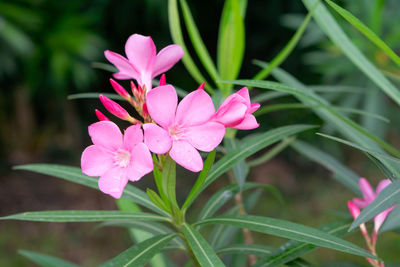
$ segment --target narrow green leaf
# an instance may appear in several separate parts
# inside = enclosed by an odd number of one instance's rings
[[[221,79],[225,80],[228,79],[236,79],[239,73],[242,63],[245,46],[245,29],[240,4],[238,0],[226,0],[223,9],[219,29],[217,51],[217,64]],[[232,85],[224,85],[224,96],[228,95]]]
[[[385,210],[391,207],[396,204],[400,203],[400,180],[398,179],[390,184],[381,191],[377,196],[375,200],[362,210],[360,214],[356,219],[351,226],[349,230],[350,231],[357,227],[361,224],[371,219]]]
[[[358,181],[361,176],[357,174],[338,161],[337,159],[311,145],[301,141],[296,141],[291,144],[291,147],[301,154],[325,167],[334,173],[334,178],[336,179],[345,186],[352,191],[361,197],[361,192],[359,188]]]
[[[174,160],[169,156],[168,156],[165,161],[163,166],[162,175],[162,183],[163,189],[166,194],[168,199],[173,206],[178,207],[178,205],[176,199],[176,164]]]
[[[169,213],[171,213],[171,210],[169,206],[166,205],[164,201],[160,198],[156,192],[151,189],[147,188],[146,191],[148,197],[156,206],[165,211]]]
[[[159,162],[157,159],[157,158],[156,154],[153,154],[152,156],[154,164],[153,173],[153,174],[157,189],[165,205],[168,206],[168,199],[166,194],[164,191],[162,183],[162,173],[158,167]]]
[[[186,68],[190,74],[199,84],[206,81],[205,88],[209,93],[213,94],[213,89],[209,85],[209,84],[200,71],[197,67],[189,53],[189,52],[185,44],[181,28],[180,22],[180,18],[178,8],[178,4],[177,0],[168,0],[168,12],[169,26],[173,42],[181,46],[184,52],[184,57],[183,55],[182,61]]]
[[[176,234],[171,234],[169,235],[161,235],[153,237],[131,247],[120,254],[116,257],[100,265],[102,267],[113,267],[117,266],[122,267],[129,267],[127,266],[138,267],[143,266],[149,262],[151,258],[162,250],[172,239],[176,237]]]
[[[219,75],[213,61],[210,56],[206,47],[201,37],[197,27],[193,18],[189,7],[186,0],[180,0],[180,4],[182,8],[183,18],[193,46],[199,58],[210,75],[214,81],[219,80]]]
[[[216,154],[216,150],[214,148],[214,150],[210,152],[206,159],[204,163],[203,168],[189,194],[182,207],[182,211],[185,212],[190,205],[191,205],[198,195],[198,193],[201,189],[212,166],[214,162]]]
[[[200,233],[191,226],[187,224],[183,224],[182,229],[186,239],[196,258],[200,265],[204,267],[218,267],[225,266],[216,253],[203,237],[202,237]]]
[[[265,257],[258,261],[254,267],[269,267],[280,266],[296,259],[318,248],[317,246],[311,244],[294,241],[289,241],[281,246],[280,250],[275,253],[271,256]],[[348,233],[347,229],[351,224],[348,222],[334,222],[318,228],[319,230],[337,237],[341,237]]]
[[[286,44],[284,48],[273,58],[269,65],[260,71],[255,75],[253,79],[255,80],[259,80],[266,79],[274,68],[275,68],[282,64],[291,53],[294,49],[300,40],[312,17],[312,15],[316,7],[316,4],[308,13],[304,20],[300,26],[290,40]]]
[[[314,18],[320,27],[329,37],[343,52],[356,66],[380,88],[398,104],[400,105],[400,91],[373,65],[351,41],[343,31],[335,20],[326,8],[324,4],[320,2],[317,7],[313,15]],[[318,0],[303,0],[304,5],[306,6],[310,11]]]
[[[367,257],[376,258],[365,250],[351,243],[319,230],[303,225],[282,220],[259,216],[247,215],[225,215],[217,217],[209,218],[196,223],[196,225],[211,224],[222,224],[235,226],[241,228],[245,228],[249,230],[282,237],[304,242],[318,246],[325,247],[352,254]]]
[[[29,259],[34,262],[40,266],[45,267],[78,267],[79,265],[74,264],[64,260],[51,256],[44,254],[26,250],[18,250],[18,253]]]
[[[83,174],[80,168],[73,167],[69,166],[58,165],[52,164],[29,164],[25,165],[14,166],[14,170],[25,170],[43,174],[51,176],[90,187],[99,190],[98,185],[98,178],[88,176]],[[152,210],[160,214],[164,215],[169,216],[169,214],[159,208],[150,201],[147,196],[145,192],[129,184],[125,188],[122,198],[130,200],[144,207]]]
[[[400,229],[400,205],[397,205],[389,214],[379,231],[379,232],[383,232],[395,230]]]
[[[104,93],[98,92],[100,93],[84,93],[72,94],[67,97],[68,100],[83,99],[99,99],[99,95],[102,94],[106,96],[111,99],[124,101],[122,100],[125,100],[120,96],[116,94],[108,93]]]
[[[352,14],[348,11],[340,7],[340,6],[329,0],[325,0],[332,8],[358,30],[373,43],[383,51],[390,58],[400,67],[400,57],[381,39],[370,29],[368,27]]]
[[[123,221],[137,220],[144,221],[169,221],[168,218],[156,215],[150,213],[138,212],[107,211],[93,210],[59,210],[57,211],[47,211],[27,212],[1,217],[0,216],[0,220],[18,220],[29,221],[52,222],[86,222],[109,221],[116,221],[114,220]]]
[[[286,265],[292,267],[310,267],[314,266],[314,265],[305,260],[301,258],[297,258],[299,259],[296,259],[292,261],[287,263]]]
[[[276,249],[274,248],[262,245],[252,244],[234,244],[222,248],[217,250],[217,254],[243,254],[247,255],[251,254],[259,256],[265,256],[273,253]]]
[[[246,181],[249,169],[247,165],[246,164],[245,160],[241,160],[236,163],[233,167],[233,175],[236,181],[240,188],[243,188],[243,186]],[[224,142],[224,146],[225,148],[228,153],[235,150],[239,147],[239,142],[237,139],[226,136],[225,135]]]
[[[310,129],[315,128],[315,126],[309,125],[291,125],[277,128],[266,132],[249,139],[242,143],[239,148],[227,154],[216,163],[211,169],[208,176],[202,189],[203,190],[208,186],[216,179],[231,168],[235,163],[253,154],[270,145],[287,137]]]

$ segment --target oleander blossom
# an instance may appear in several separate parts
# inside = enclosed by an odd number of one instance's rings
[[[128,39],[125,45],[125,50],[126,58],[114,52],[107,50],[105,52],[105,57],[120,71],[114,74],[115,79],[135,79],[141,87],[145,86],[148,92],[152,87],[152,79],[168,70],[182,58],[184,54],[182,48],[178,45],[170,45],[164,48],[157,54],[155,45],[151,37],[138,34],[133,34]]]
[[[260,103],[251,103],[249,93],[247,88],[243,87],[242,89],[226,98],[223,102],[218,109],[217,113],[213,116],[213,120],[222,124],[228,128],[233,128],[245,130],[255,129],[259,126],[254,115],[251,115],[260,107]]]
[[[110,195],[115,198],[120,198],[128,181],[136,181],[153,170],[153,161],[149,150],[143,142],[143,133],[139,124],[128,127],[123,136],[117,125],[110,121],[100,121],[89,126],[88,130],[93,144],[85,149],[81,158],[81,167],[84,174],[91,176],[100,176],[98,183],[100,190],[105,193]]]
[[[369,183],[365,178],[361,178],[360,177],[359,182],[360,189],[363,195],[363,198],[353,198],[353,200],[354,204],[358,206],[358,208],[362,209],[369,205],[385,187],[391,184],[391,180],[387,179],[380,181],[376,189],[376,193]],[[388,215],[394,208],[394,206],[387,209],[374,217],[374,229],[375,233],[378,233],[379,229],[385,220]]]
[[[144,134],[144,142],[153,153],[160,154],[164,154],[168,152],[172,159],[185,168],[194,172],[197,172],[203,169],[203,162],[201,156],[197,150],[209,152],[220,144],[225,134],[225,127],[220,123],[211,120],[215,113],[215,109],[211,97],[203,90],[197,90],[189,94],[178,104],[178,99],[177,94],[173,86],[169,85],[165,85],[154,88],[147,93],[146,101],[147,109],[153,121],[158,124],[150,123],[143,124]]]

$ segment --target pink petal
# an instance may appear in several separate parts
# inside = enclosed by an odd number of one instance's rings
[[[202,124],[208,121],[214,115],[215,109],[211,97],[203,90],[197,90],[192,92],[182,99],[177,108],[176,116],[175,121],[178,125],[192,126]]]
[[[249,112],[250,114],[253,113],[260,108],[260,104],[258,103],[251,103]]]
[[[246,102],[250,105],[250,98],[249,93],[247,87],[243,87],[243,88],[239,90],[236,94],[237,94],[244,98]]]
[[[123,138],[120,130],[116,124],[110,121],[101,121],[93,124],[88,127],[89,133],[90,136],[94,145],[98,145],[106,149],[114,151],[121,147]]]
[[[176,108],[178,100],[177,94],[173,86],[169,85],[157,87],[148,92],[146,98],[147,108],[152,119],[164,128],[168,128],[174,121]]]
[[[194,147],[199,150],[209,152],[218,146],[221,142],[225,134],[225,128],[222,124],[214,122],[210,122],[197,126],[193,126],[187,129],[186,134],[187,141]]]
[[[105,193],[110,195],[115,198],[118,199],[120,198],[126,185],[128,181],[127,177],[126,176],[126,170],[121,168],[116,167],[112,169],[111,169],[101,176],[98,182],[99,187],[101,191]]]
[[[366,208],[364,207],[368,206],[369,202],[364,200],[364,199],[357,198],[353,198],[353,202],[360,208]]]
[[[189,170],[194,172],[198,172],[203,169],[203,162],[201,157],[199,153],[192,145],[187,142],[183,141],[174,141],[172,147],[172,148],[169,153],[172,159],[173,159],[180,165]]]
[[[140,143],[136,145],[132,151],[131,156],[131,162],[128,168],[127,175],[130,181],[137,181],[145,175],[149,173],[153,170],[153,162],[151,154],[149,150],[145,144],[141,143]]]
[[[230,95],[233,97],[229,97],[226,99],[230,98],[230,101],[226,103],[224,102],[219,108],[214,118],[215,118],[216,121],[221,123],[225,125],[226,127],[230,127],[239,124],[245,118],[246,110],[247,112],[247,107],[243,102],[241,97],[237,95]]]
[[[81,163],[82,173],[91,176],[100,176],[104,174],[107,170],[113,167],[113,156],[111,152],[103,149],[99,146],[91,145],[84,150],[81,157]]]
[[[348,208],[354,219],[355,219],[359,216],[360,212],[360,210],[357,206],[357,205],[350,201],[348,201],[347,204],[348,204]]]
[[[179,45],[169,45],[161,50],[157,55],[154,67],[152,76],[154,77],[159,75],[160,74],[165,72],[171,68],[174,65],[183,57],[184,53],[182,49]]]
[[[172,141],[170,136],[168,132],[155,124],[152,123],[148,123],[143,125],[144,133],[144,142],[150,150],[154,153],[159,154],[163,154],[167,153],[170,149],[172,145]]]
[[[137,34],[132,34],[128,39],[125,46],[125,52],[129,60],[135,67],[139,73],[147,72],[151,73],[151,69],[152,69],[156,59],[156,48],[153,41],[150,37]]]
[[[127,128],[124,133],[123,147],[127,150],[131,152],[137,144],[143,142],[143,133],[141,129],[140,124],[136,124],[138,125],[133,125]]]
[[[121,72],[113,74],[115,75],[113,76],[118,79],[129,79],[131,78],[136,79],[140,76],[135,68],[127,59],[120,55],[114,52],[107,50],[104,53],[104,54],[108,61],[109,61]]]
[[[391,184],[391,181],[389,179],[385,179],[381,181],[380,181],[376,189],[376,193],[378,194],[386,187],[390,184]]]
[[[259,127],[259,123],[257,123],[256,118],[252,115],[246,115],[243,121],[237,125],[236,125],[233,127],[232,128],[244,130],[248,130],[257,128]]]
[[[365,200],[369,203],[373,201],[376,198],[375,193],[373,189],[369,183],[365,178],[360,178],[359,181],[359,185],[361,190],[363,194],[364,200]]]
[[[379,230],[382,225],[386,219],[386,218],[389,214],[394,208],[395,206],[392,207],[387,209],[381,213],[376,216],[375,215],[374,222],[374,229],[377,234]]]

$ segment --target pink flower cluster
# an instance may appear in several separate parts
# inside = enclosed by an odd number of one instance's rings
[[[100,190],[116,198],[120,198],[128,181],[136,181],[153,170],[153,160],[150,152],[160,155],[168,155],[180,165],[190,171],[197,172],[203,169],[203,162],[199,151],[210,152],[220,144],[225,134],[225,128],[248,129],[253,129],[259,126],[252,113],[261,106],[256,103],[251,103],[247,87],[243,88],[226,99],[216,112],[211,98],[203,89],[203,84],[196,90],[190,93],[178,103],[178,98],[175,88],[171,85],[166,85],[165,76],[161,77],[159,87],[152,88],[152,78],[170,69],[183,55],[181,47],[177,45],[170,45],[163,49],[156,55],[155,45],[150,37],[135,34],[128,38],[125,48],[127,58],[110,51],[105,51],[105,56],[120,71],[113,76],[118,79],[136,79],[138,87],[131,81],[131,88],[133,97],[119,84],[111,79],[113,89],[134,107],[143,120],[139,120],[130,115],[123,107],[103,95],[98,96],[107,110],[118,118],[127,121],[134,125],[127,128],[123,135],[116,124],[112,122],[97,109],[96,114],[100,121],[89,126],[89,134],[94,144],[85,149],[82,155],[81,162],[82,172],[90,176],[100,176],[99,183]]]

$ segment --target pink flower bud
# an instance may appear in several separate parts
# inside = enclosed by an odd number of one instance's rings
[[[148,117],[149,115],[148,109],[146,103],[144,103],[142,107],[143,115],[144,117]]]
[[[359,216],[360,212],[360,210],[352,201],[348,201],[347,204],[348,204],[348,208],[354,219],[355,219]]]
[[[97,117],[99,120],[100,121],[110,121],[103,113],[96,109],[95,108],[95,113]]]
[[[135,97],[135,99],[138,94],[138,90],[134,82],[132,81],[130,82],[131,90],[132,92]]]
[[[166,85],[166,78],[165,74],[161,74],[163,75],[161,76],[159,82],[159,86],[163,86]]]
[[[126,99],[129,99],[130,97],[130,96],[126,90],[118,83],[114,80],[110,78],[110,82],[115,91],[121,96]]]
[[[197,89],[198,90],[203,90],[205,85],[205,82],[202,82]]]
[[[124,120],[129,120],[131,117],[127,111],[118,104],[104,95],[100,94],[99,97],[100,100],[106,109],[111,113],[117,117]]]

